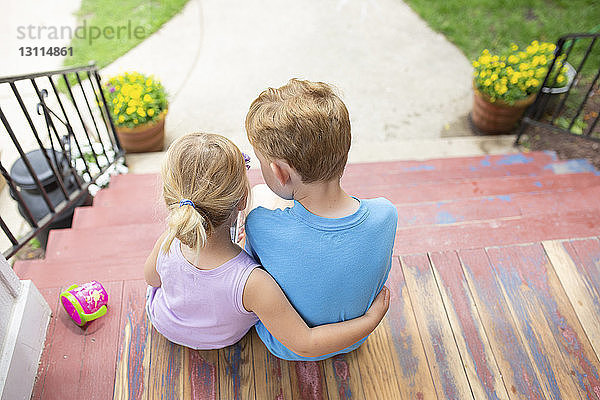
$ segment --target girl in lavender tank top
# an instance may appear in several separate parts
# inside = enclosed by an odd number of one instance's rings
[[[195,133],[178,138],[168,149],[162,167],[163,194],[168,210],[168,227],[157,241],[145,264],[145,278],[148,284],[146,307],[149,319],[155,328],[170,341],[196,349],[215,349],[234,344],[260,319],[270,332],[284,345],[299,355],[308,357],[321,356],[341,350],[357,342],[369,334],[378,324],[389,307],[389,291],[384,288],[364,315],[352,320],[309,328],[291,305],[274,279],[231,239],[230,228],[236,222],[238,213],[245,208],[249,189],[246,168],[247,157],[227,138],[215,134]]]

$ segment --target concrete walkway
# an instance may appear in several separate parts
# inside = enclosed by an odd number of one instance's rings
[[[184,133],[201,130],[224,134],[243,147],[247,146],[243,126],[244,117],[251,101],[268,86],[280,86],[292,77],[326,81],[338,87],[351,113],[355,150],[362,143],[379,143],[383,146],[402,143],[403,139],[434,138],[465,135],[463,120],[471,107],[471,67],[464,55],[441,35],[434,32],[405,4],[398,0],[285,1],[277,0],[239,2],[230,0],[190,0],[184,10],[143,43],[104,69],[103,75],[108,76],[127,70],[135,70],[156,75],[172,93],[170,112],[167,119],[167,142]],[[448,131],[458,126],[459,130],[454,133]]]

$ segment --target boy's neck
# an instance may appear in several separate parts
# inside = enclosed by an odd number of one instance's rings
[[[297,201],[309,211],[318,216],[329,218],[341,218],[353,214],[358,210],[360,203],[355,199],[346,193],[341,187],[338,179],[324,182],[315,182],[307,184],[300,184],[294,191],[293,197]]]

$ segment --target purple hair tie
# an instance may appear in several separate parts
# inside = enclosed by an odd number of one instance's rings
[[[242,153],[242,154],[247,171],[248,170],[250,169],[250,156],[243,152]]]

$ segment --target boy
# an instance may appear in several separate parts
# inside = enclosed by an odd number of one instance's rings
[[[397,219],[397,209],[386,199],[357,199],[344,192],[339,183],[346,164],[351,141],[349,114],[345,105],[328,84],[292,79],[289,83],[277,89],[267,88],[251,105],[245,123],[248,137],[259,160],[264,179],[270,190],[283,199],[294,200],[290,208],[272,210],[262,207],[252,209],[246,220],[246,250],[257,259],[279,284],[292,304],[309,326],[346,320],[363,314],[381,289],[387,278],[390,266]],[[300,357],[282,345],[259,322],[256,326],[257,333],[268,349],[277,357],[288,360],[321,360],[338,353],[312,358]],[[340,352],[348,352],[358,347],[364,339]]]

